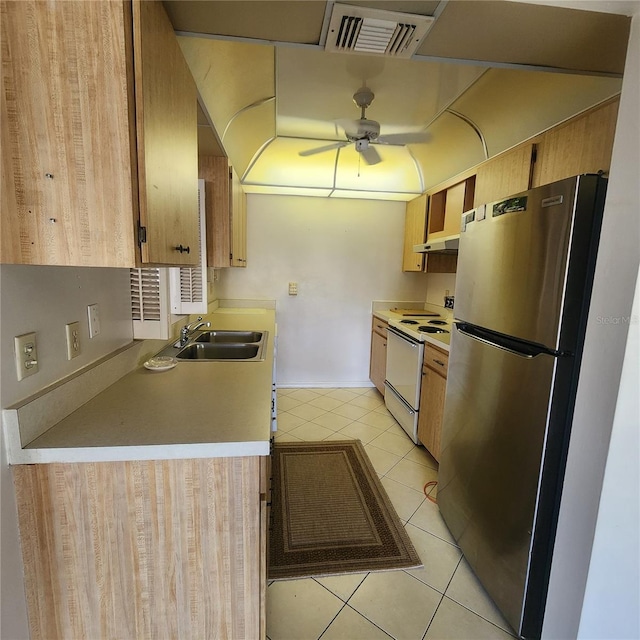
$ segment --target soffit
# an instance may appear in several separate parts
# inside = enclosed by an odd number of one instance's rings
[[[449,2],[418,50],[419,55],[552,67],[570,70],[609,73],[621,73],[624,67],[630,21],[625,16],[496,0],[454,0]]]
[[[325,2],[194,2],[175,0],[166,3],[178,31],[216,29],[224,38],[179,35],[179,41],[224,151],[242,178],[247,192],[305,192],[343,197],[360,192],[363,197],[411,199],[419,188],[426,189],[486,159],[478,131],[484,136],[490,157],[620,91],[620,78],[539,72],[527,67],[497,63],[497,68],[434,56],[402,60],[382,57],[328,53],[316,46],[254,44],[247,34],[266,40],[278,40],[285,36],[271,22],[282,22],[298,36],[288,35],[288,43],[309,40],[310,26],[320,30],[325,13]],[[376,146],[384,162],[369,168],[349,146],[302,158],[299,153],[344,140],[344,131],[334,120],[359,118],[360,113],[350,98],[363,83],[372,89],[376,96],[366,116],[381,123],[381,134],[427,131],[431,137],[427,143],[391,148]],[[492,34],[508,29],[512,18],[526,17],[528,9],[537,9],[565,24],[566,38],[547,45],[542,59],[539,52],[526,59],[529,65],[541,60],[567,64],[566,42],[574,42],[573,30],[566,21],[576,19],[575,11],[558,15],[553,8],[500,1],[469,2],[450,0],[435,24],[439,25],[466,6],[483,27],[477,51],[499,57],[498,50],[483,49]],[[358,4],[429,14],[438,2],[362,2]],[[512,60],[520,61],[521,49],[530,52],[528,36],[520,40],[528,44],[515,48],[509,31]],[[483,5],[495,23],[486,27],[471,5]],[[448,53],[481,60],[482,56],[460,46]],[[619,39],[626,43],[627,22],[622,26],[616,21]],[[504,8],[509,19],[502,23],[492,12]],[[434,41],[440,47],[451,44],[437,31]],[[447,112],[448,107],[468,118],[471,124]],[[599,41],[598,51],[612,48],[611,43]],[[621,17],[590,13],[598,20]],[[380,178],[387,173],[395,177],[390,183]],[[208,23],[204,14],[213,11],[214,20]],[[471,27],[462,18],[460,30]],[[525,11],[512,13],[510,4]]]

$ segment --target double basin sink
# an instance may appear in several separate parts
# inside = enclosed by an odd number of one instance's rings
[[[262,331],[205,330],[197,332],[182,346],[178,343],[170,345],[157,355],[161,356],[171,355],[179,360],[196,361],[263,361],[268,332]]]

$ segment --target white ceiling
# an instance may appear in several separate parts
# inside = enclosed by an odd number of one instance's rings
[[[408,200],[443,180],[619,92],[629,20],[616,16],[496,0],[470,3],[463,0],[368,3],[437,16],[435,24],[418,51],[433,50],[409,60],[324,52],[322,28],[333,4],[314,0],[239,2],[172,0],[165,3],[196,81],[206,111],[225,152],[241,175],[246,191]],[[402,147],[376,145],[383,162],[369,167],[350,146],[304,157],[298,153],[344,139],[344,132],[335,119],[357,119],[360,115],[351,95],[365,83],[376,95],[366,117],[381,122],[381,134],[428,131],[429,142]],[[483,37],[455,46],[455,36],[466,33],[472,22],[483,25]],[[528,32],[518,20],[528,20],[522,24],[547,25],[546,31]],[[473,54],[474,46],[484,56],[491,54],[489,61]],[[598,47],[593,47],[593,32],[599,33]],[[509,46],[516,64],[509,62]],[[482,22],[482,10],[491,23]]]

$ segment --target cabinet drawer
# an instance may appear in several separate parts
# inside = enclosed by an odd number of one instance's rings
[[[376,333],[385,338],[387,337],[388,322],[387,322],[376,317],[373,317],[372,324],[372,331]]]
[[[447,373],[449,354],[429,344],[425,344],[424,357],[424,365],[432,369],[446,378]]]

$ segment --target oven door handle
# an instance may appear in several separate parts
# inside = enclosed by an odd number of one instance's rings
[[[389,326],[388,331],[390,333],[405,341],[410,344],[413,348],[417,348],[419,346],[420,342],[408,336],[397,329],[395,327]]]

